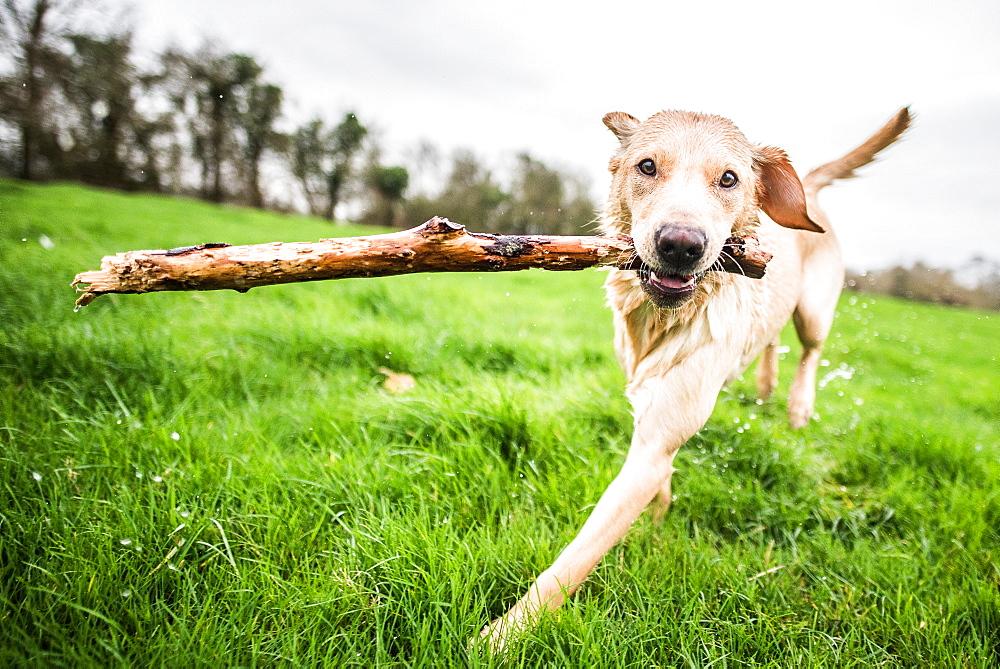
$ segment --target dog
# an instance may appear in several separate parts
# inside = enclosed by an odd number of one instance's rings
[[[803,349],[787,407],[792,428],[802,428],[813,417],[817,368],[845,278],[838,242],[815,197],[834,180],[848,178],[904,133],[911,119],[906,107],[857,149],[816,169],[800,181],[784,150],[750,143],[730,120],[714,115],[666,110],[643,121],[623,112],[608,113],[603,120],[620,142],[608,166],[613,180],[602,222],[603,233],[631,235],[642,266],[640,270],[611,270],[604,285],[614,318],[616,354],[627,379],[626,393],[633,407],[634,432],[625,462],[574,539],[507,613],[484,628],[479,636],[494,650],[501,650],[512,636],[533,626],[541,612],[556,610],[579,586],[648,506],[658,519],[670,504],[674,454],[708,421],[720,391],[759,357],[757,384],[760,398],[767,399],[777,386],[779,334],[791,317]],[[713,270],[729,236],[757,235],[762,248],[773,254],[764,278],[757,280]]]

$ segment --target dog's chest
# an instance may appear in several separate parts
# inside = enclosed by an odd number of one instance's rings
[[[637,280],[628,272],[614,272],[606,282],[609,304],[614,312],[616,353],[629,382],[636,382],[646,377],[665,375],[701,348],[712,348],[714,368],[723,370],[727,378],[740,374],[777,335],[790,316],[794,301],[793,291],[777,276],[784,273],[779,269],[770,280],[757,280],[721,275],[708,279],[699,287],[700,295],[678,310],[663,310],[653,307],[646,298]]]

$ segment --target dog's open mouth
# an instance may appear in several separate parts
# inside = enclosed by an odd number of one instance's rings
[[[676,308],[688,300],[694,293],[699,281],[704,274],[687,275],[657,274],[644,265],[639,271],[639,276],[642,287],[653,303],[660,307],[669,308]]]

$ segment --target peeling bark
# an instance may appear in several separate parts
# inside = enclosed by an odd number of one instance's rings
[[[102,258],[101,270],[78,273],[73,284],[81,294],[76,306],[85,306],[104,293],[234,289],[243,293],[256,286],[355,277],[373,277],[425,272],[460,272],[513,271],[534,268],[569,271],[601,266],[638,270],[641,264],[628,237],[574,236],[509,236],[468,232],[462,225],[437,217],[417,227],[399,232],[362,237],[324,239],[317,242],[274,243],[237,246],[215,243],[164,250],[132,251]],[[717,264],[725,271],[753,278],[763,277],[770,255],[755,246],[757,240],[731,238]]]

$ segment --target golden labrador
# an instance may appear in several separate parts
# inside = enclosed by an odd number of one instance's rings
[[[628,379],[627,393],[634,410],[634,435],[622,469],[604,493],[579,533],[510,610],[485,628],[481,635],[494,649],[503,648],[509,636],[532,626],[540,611],[557,609],[579,586],[649,504],[658,516],[670,505],[672,465],[677,450],[708,421],[720,390],[761,356],[757,377],[759,394],[766,399],[777,385],[777,338],[790,317],[804,348],[788,402],[791,425],[803,427],[813,415],[816,373],[821,349],[830,329],[845,276],[838,243],[816,200],[818,191],[836,179],[847,178],[900,136],[910,122],[905,108],[865,143],[841,158],[812,171],[801,182],[783,150],[750,143],[730,120],[712,115],[667,110],[642,121],[620,111],[606,115],[603,121],[621,143],[611,160],[612,186],[603,219],[603,231],[631,235],[644,266],[642,270],[612,270],[605,285],[614,316],[616,353]],[[774,254],[761,281],[712,270],[728,237],[755,234],[763,248]]]

